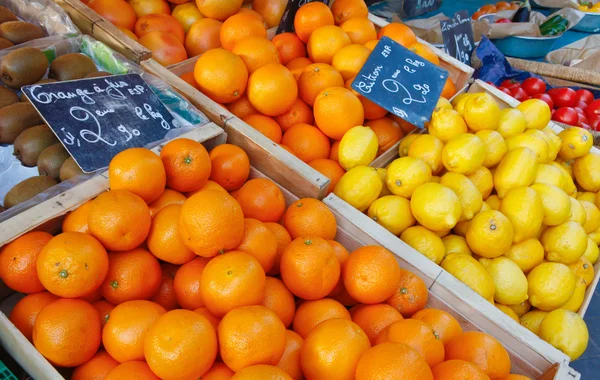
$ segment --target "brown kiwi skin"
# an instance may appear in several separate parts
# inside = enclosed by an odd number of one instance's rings
[[[27,179],[17,184],[8,192],[4,198],[4,207],[8,209],[18,204],[28,200],[40,193],[57,184],[57,182],[54,178],[46,176],[36,176]]]
[[[39,157],[43,150],[52,145],[58,143],[58,140],[50,128],[46,125],[38,125],[25,130],[14,140],[14,154],[21,162],[25,166],[31,167],[36,166]]]
[[[1,38],[0,36],[0,50],[1,50],[14,46],[14,43],[4,38]]]
[[[66,150],[61,143],[57,143],[48,147],[41,152],[37,160],[38,174],[43,175],[49,176],[59,181],[60,175],[60,169],[66,159],[70,157],[69,153]]]
[[[0,109],[4,107],[18,102],[19,101],[19,97],[15,91],[4,86],[0,86]]]
[[[61,181],[65,181],[71,178],[75,177],[84,173],[79,167],[73,158],[74,157],[69,157],[63,164],[60,169],[59,177]]]
[[[10,21],[18,21],[18,19],[14,13],[7,8],[3,6],[0,6],[0,24]]]
[[[29,103],[22,102],[18,102],[2,108],[0,111],[0,143],[5,144],[12,144],[19,134],[28,128],[38,125],[43,124],[43,121],[36,109]]]
[[[4,38],[17,45],[26,42],[45,37],[45,33],[39,26],[23,21],[8,21],[0,24],[0,37]]]
[[[29,47],[25,47],[12,51],[3,58],[0,64],[0,74],[4,82],[8,87],[19,90],[23,86],[33,84],[41,80],[44,76],[48,67],[48,60],[46,56],[41,50]]]
[[[101,77],[112,76],[113,74],[103,71],[98,71],[89,74],[84,78],[96,78]]]
[[[93,60],[85,55],[78,53],[71,53],[58,57],[51,63],[48,77],[60,81],[72,80],[85,78],[87,76],[98,71],[96,66]]]

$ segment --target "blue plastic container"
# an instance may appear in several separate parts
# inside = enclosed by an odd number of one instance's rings
[[[536,37],[516,36],[512,36],[502,39],[492,40],[496,47],[506,56],[518,58],[528,59],[545,57],[552,49],[555,42],[561,36]]]

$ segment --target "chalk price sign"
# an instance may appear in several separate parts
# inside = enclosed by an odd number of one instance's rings
[[[463,63],[470,65],[471,63],[471,54],[474,48],[474,38],[471,19],[466,9],[455,14],[452,19],[446,20],[441,20],[440,24],[444,43],[444,47],[447,53]]]
[[[370,100],[412,124],[424,129],[424,123],[429,120],[440,96],[448,76],[447,71],[429,62],[387,37],[383,37],[376,46],[352,84],[353,89]]]
[[[128,148],[142,147],[152,142],[163,139],[168,130],[181,127],[138,73],[122,75],[26,86],[21,89],[84,172],[88,173],[107,167],[113,156]]]
[[[413,17],[421,15],[428,12],[433,11],[437,9],[441,6],[441,0],[404,0],[403,10],[405,15],[408,17]]]

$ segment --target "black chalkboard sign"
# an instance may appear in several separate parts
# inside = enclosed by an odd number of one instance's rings
[[[441,6],[442,0],[404,0],[403,9],[404,14],[408,17],[415,17],[433,11],[437,9]]]
[[[84,172],[88,173],[107,167],[113,156],[128,148],[141,147],[164,138],[168,131],[180,126],[139,74],[123,75],[94,78],[36,85],[24,86],[22,90]]]
[[[299,8],[307,3],[315,1],[319,1],[323,3],[328,4],[330,0],[289,0],[285,10],[280,21],[276,34],[279,34],[287,32],[294,32],[294,22],[295,16]]]
[[[441,20],[440,24],[444,43],[444,48],[448,54],[465,64],[470,65],[471,63],[471,55],[474,49],[474,39],[471,19],[467,10],[457,12],[450,20]]]
[[[383,37],[378,43],[352,84],[352,88],[359,93],[382,107],[414,125],[423,128],[425,122],[429,120],[440,96],[448,76],[448,72],[426,60],[387,37]]]

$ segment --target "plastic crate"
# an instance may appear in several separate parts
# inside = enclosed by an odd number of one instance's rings
[[[0,380],[18,380],[18,379],[6,366],[1,360],[0,362]]]

